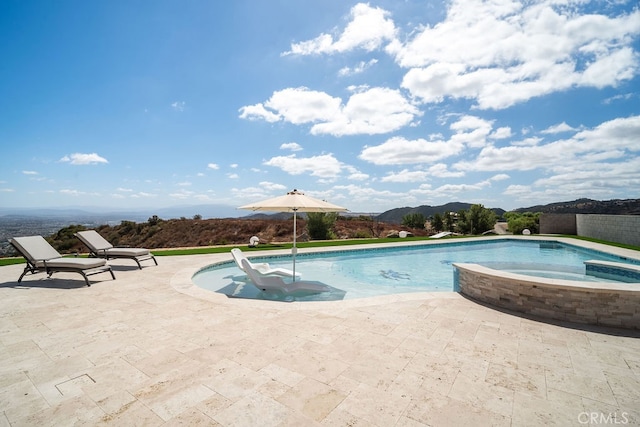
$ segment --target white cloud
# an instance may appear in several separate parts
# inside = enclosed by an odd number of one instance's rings
[[[618,118],[603,123],[591,130],[584,130],[577,133],[574,137],[575,144],[574,145],[576,150],[605,150],[615,148],[623,149],[636,152],[640,150],[640,144],[638,144],[638,135],[640,135],[640,115],[626,118]]]
[[[458,162],[455,166],[458,170],[473,171],[489,171],[528,170],[539,169],[554,170],[569,167],[573,170],[579,170],[587,167],[590,162],[601,161],[605,159],[621,159],[628,153],[640,151],[640,146],[637,141],[637,137],[640,133],[640,115],[627,118],[619,118],[605,122],[592,129],[582,130],[569,139],[558,140],[543,144],[525,146],[521,145],[514,145],[503,147],[488,146],[483,148],[475,160]]]
[[[38,172],[34,171],[30,171],[24,170],[21,172],[26,175],[38,175]]]
[[[542,131],[541,132],[541,133],[546,134],[553,134],[566,132],[575,131],[575,129],[570,126],[565,122],[563,122],[556,125],[550,127]]]
[[[311,128],[311,135],[328,134],[336,136],[366,134],[370,135],[388,133],[399,129],[411,123],[415,117],[422,114],[417,108],[404,98],[399,91],[386,88],[372,88],[362,92],[353,94],[344,107],[332,120],[316,124]]]
[[[561,147],[546,146],[522,147],[516,146],[500,147],[489,146],[482,149],[480,153],[476,159],[472,161],[462,161],[455,164],[454,168],[465,171],[484,171],[531,170],[535,169],[556,163],[560,159],[566,159],[571,157],[571,153],[563,153]]]
[[[603,104],[608,105],[616,101],[623,100],[628,100],[633,98],[634,97],[638,97],[638,95],[633,93],[625,93],[627,94],[622,94],[613,96],[605,99],[602,102]]]
[[[295,124],[301,124],[312,123],[320,121],[329,121],[335,118],[339,114],[341,101],[340,98],[335,98],[323,92],[310,90],[304,87],[290,88],[279,91],[273,93],[272,97],[265,103],[266,107],[277,112],[277,116],[282,118],[282,120]]]
[[[308,158],[299,158],[294,155],[274,157],[263,163],[266,165],[276,167],[292,175],[308,174],[322,178],[335,178],[339,176],[344,165],[334,157],[332,153]]]
[[[311,40],[291,44],[291,50],[281,55],[298,55],[329,54],[345,52],[357,49],[362,49],[366,51],[371,51],[379,48],[386,42],[394,40],[396,33],[396,29],[392,20],[387,18],[388,12],[380,8],[372,8],[369,4],[359,3],[352,7],[350,14],[351,20],[339,36],[335,37],[329,34],[322,34]]]
[[[186,104],[184,101],[176,101],[171,104],[171,106],[175,111],[182,112],[184,111]]]
[[[87,192],[79,190],[71,189],[62,189],[58,192],[66,196],[80,197],[81,196],[99,196],[99,193],[95,192]]]
[[[408,206],[418,202],[415,196],[405,191],[395,192],[387,190],[381,190],[366,186],[351,185],[335,185],[334,190],[340,193],[346,193],[346,202],[342,205],[353,211],[358,211],[360,206],[376,207],[377,206],[387,206],[391,203],[396,206]]]
[[[194,199],[201,203],[210,202],[214,200],[209,195],[205,194],[196,194],[193,196],[193,200]]]
[[[441,178],[455,178],[462,177],[465,175],[463,171],[458,171],[454,172],[449,170],[447,165],[443,163],[439,163],[429,167],[428,172],[430,176]]]
[[[493,176],[488,180],[493,181],[501,181],[506,180],[512,178],[507,174],[498,174]]]
[[[262,103],[253,105],[241,107],[239,110],[241,113],[239,117],[243,119],[252,120],[264,120],[268,122],[273,123],[282,119],[279,115],[267,110]]]
[[[143,192],[139,192],[134,194],[133,195],[132,193],[131,198],[137,198],[135,199],[144,198],[151,198],[156,197],[156,195],[151,193]]]
[[[301,151],[303,148],[298,144],[294,142],[290,142],[292,143],[285,143],[281,144],[280,149],[284,150],[297,151]]]
[[[632,78],[638,71],[638,56],[632,51],[633,36],[640,34],[640,10],[636,9],[628,15],[608,16],[589,13],[579,14],[580,2],[572,2],[568,7],[549,1],[526,3],[504,1],[500,2],[487,2],[480,0],[454,0],[449,7],[446,19],[434,26],[426,26],[404,45],[394,45],[397,64],[408,69],[401,85],[426,103],[442,102],[446,97],[473,99],[479,109],[502,109],[535,97],[579,86],[602,88],[617,85]]]
[[[460,144],[464,144],[470,147],[474,147],[476,148],[485,146],[487,143],[487,138],[490,134],[492,129],[492,122],[480,118],[475,116],[466,115],[461,117],[455,122],[451,124],[450,129],[456,132],[451,136],[450,141],[451,143]]]
[[[543,138],[541,138],[537,136],[534,136],[526,138],[519,140],[511,141],[511,145],[514,146],[535,146],[539,143],[543,141]]]
[[[509,138],[513,135],[510,127],[501,127],[497,129],[496,130],[488,136],[493,139],[505,139]]]
[[[570,169],[565,172],[536,180],[533,185],[539,187],[562,187],[567,188],[568,184],[576,191],[585,190],[602,189],[627,188],[631,187],[640,188],[640,158],[634,158],[627,161],[617,162],[615,164],[603,162],[586,164],[578,170],[574,169]]]
[[[439,193],[445,196],[465,192],[474,191],[478,191],[489,186],[489,181],[483,181],[483,182],[472,184],[463,183],[461,184],[446,184],[435,189],[433,193]]]
[[[170,197],[182,200],[188,199],[192,197],[195,193],[192,191],[181,189],[180,191],[172,193],[169,194]]]
[[[516,199],[521,203],[536,204],[555,202],[559,200],[573,200],[577,195],[588,194],[590,198],[603,199],[618,198],[620,193],[631,188],[640,188],[640,158],[635,157],[628,160],[614,163],[593,163],[576,165],[567,168],[562,172],[543,178],[535,180],[531,185],[511,185],[505,190],[504,194]]]
[[[503,194],[517,197],[520,196],[524,196],[530,194],[532,190],[530,185],[509,185],[505,191],[504,190]]]
[[[399,183],[416,182],[421,182],[426,180],[429,176],[428,171],[409,171],[407,168],[401,171],[396,173],[390,173],[381,179],[381,182],[395,182]]]
[[[88,165],[102,163],[108,163],[108,161],[104,158],[95,153],[88,154],[78,153],[73,153],[75,154],[67,155],[60,159],[61,162],[67,162],[73,165]]]
[[[344,106],[341,99],[322,92],[311,90],[305,87],[298,88],[289,88],[273,93],[272,97],[259,108],[255,106],[241,108],[242,113],[239,117],[247,119],[262,119],[277,118],[296,125],[311,124],[310,133],[314,135],[330,134],[336,136],[366,134],[379,134],[391,132],[410,124],[418,116],[422,114],[417,107],[410,102],[397,90],[379,87],[373,88],[364,88],[350,96]],[[244,108],[248,108],[255,113],[250,114]]]
[[[377,146],[365,147],[358,158],[377,165],[395,165],[425,163],[432,163],[437,161],[460,153],[464,147],[462,143],[458,142],[436,141],[429,141],[422,139],[412,140],[408,140],[402,137],[394,137]]]
[[[281,184],[265,181],[259,182],[259,186],[265,190],[270,192],[273,191],[283,191],[287,189],[287,187]]]
[[[371,175],[358,171],[354,171],[347,176],[348,179],[354,181],[365,181],[369,179]]]
[[[219,165],[214,163],[209,163],[207,166],[208,169],[217,170],[219,169]]]
[[[362,73],[377,63],[379,61],[376,59],[372,59],[368,61],[361,61],[354,67],[344,67],[338,71],[338,75],[343,76],[349,76]]]

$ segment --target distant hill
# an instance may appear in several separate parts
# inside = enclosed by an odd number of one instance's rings
[[[400,224],[405,215],[410,214],[418,213],[423,215],[427,218],[434,216],[436,214],[443,214],[447,212],[457,212],[461,210],[467,210],[473,205],[469,203],[454,202],[439,206],[434,206],[424,205],[416,207],[406,207],[393,209],[382,213],[375,218],[379,221]],[[500,208],[489,208],[494,211],[498,217],[501,217],[506,211]]]
[[[518,212],[531,212],[554,213],[596,214],[629,215],[640,215],[640,199],[617,199],[604,201],[600,201],[584,198],[572,201],[552,203],[545,205],[538,205],[525,208],[520,208],[513,211]]]
[[[292,213],[285,219],[275,219],[271,216],[266,219],[246,219],[236,218],[214,219],[186,219],[155,220],[138,223],[127,221],[114,225],[89,226],[85,225],[72,225],[61,228],[56,231],[49,231],[45,235],[49,242],[61,253],[86,253],[87,249],[73,235],[76,231],[88,228],[94,228],[115,246],[132,247],[144,247],[152,249],[230,245],[247,246],[251,236],[257,235],[263,244],[271,244],[288,243],[292,241],[293,229]],[[341,218],[336,221],[333,230],[337,239],[374,238],[385,237],[390,234],[397,233],[399,229],[406,229],[416,236],[427,236],[427,231],[423,229],[410,229],[392,224],[386,224],[363,218]],[[297,241],[305,241],[309,239],[305,220],[301,218],[297,223]],[[15,252],[8,243],[0,246],[0,256],[13,256]]]
[[[572,201],[558,202],[545,205],[537,205],[529,207],[515,209],[512,211],[522,213],[526,212],[557,213],[596,214],[627,215],[640,215],[640,199],[618,199],[603,201],[582,198]],[[438,213],[442,214],[446,212],[457,212],[461,210],[467,210],[473,205],[469,203],[454,202],[439,206],[434,206],[424,205],[416,207],[410,207],[396,208],[382,213],[375,217],[379,221],[400,224],[404,216],[408,214],[420,213],[428,218]],[[499,218],[507,211],[500,208],[491,208]]]

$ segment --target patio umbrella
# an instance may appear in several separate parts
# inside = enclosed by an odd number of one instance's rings
[[[285,195],[242,206],[238,208],[256,211],[287,212],[294,212],[294,218],[293,245],[292,251],[293,259],[293,279],[295,282],[295,259],[297,251],[296,244],[296,228],[297,212],[342,212],[347,211],[347,209],[306,195],[295,189]]]

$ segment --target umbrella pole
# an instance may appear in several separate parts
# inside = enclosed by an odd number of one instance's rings
[[[296,246],[296,233],[297,235],[296,228],[296,217],[297,209],[294,209],[294,222],[293,243],[292,253],[293,257],[293,281],[294,283],[296,278],[295,274],[296,254],[297,251]]]

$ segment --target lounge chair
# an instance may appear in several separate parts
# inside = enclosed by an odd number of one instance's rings
[[[312,293],[330,292],[330,288],[326,285],[317,282],[297,281],[290,283],[285,282],[281,276],[265,276],[259,273],[257,270],[253,269],[247,259],[242,259],[241,264],[251,282],[258,288],[263,291],[278,292],[282,292],[286,294],[290,294],[295,292]]]
[[[260,274],[263,275],[272,275],[288,277],[293,277],[293,271],[283,268],[273,268],[267,263],[253,263],[247,259],[243,252],[239,248],[235,248],[230,251],[237,265],[241,270],[245,271],[242,265],[242,260],[246,260],[249,266]],[[300,273],[296,272],[296,277],[297,279],[301,277]]]
[[[24,237],[17,237],[9,239],[10,244],[26,259],[27,265],[18,280],[19,283],[27,273],[31,273],[46,272],[50,278],[54,272],[75,272],[81,274],[84,278],[87,286],[90,286],[88,276],[104,272],[109,272],[115,281],[115,276],[110,266],[106,264],[106,260],[102,259],[74,258],[64,258],[41,236],[28,236]]]
[[[158,265],[155,258],[148,249],[140,248],[116,248],[104,238],[95,230],[87,230],[75,233],[75,236],[87,246],[91,252],[91,256],[98,258],[113,259],[122,258],[131,259],[135,261],[140,269],[142,270],[141,261],[152,259],[156,265]]]

